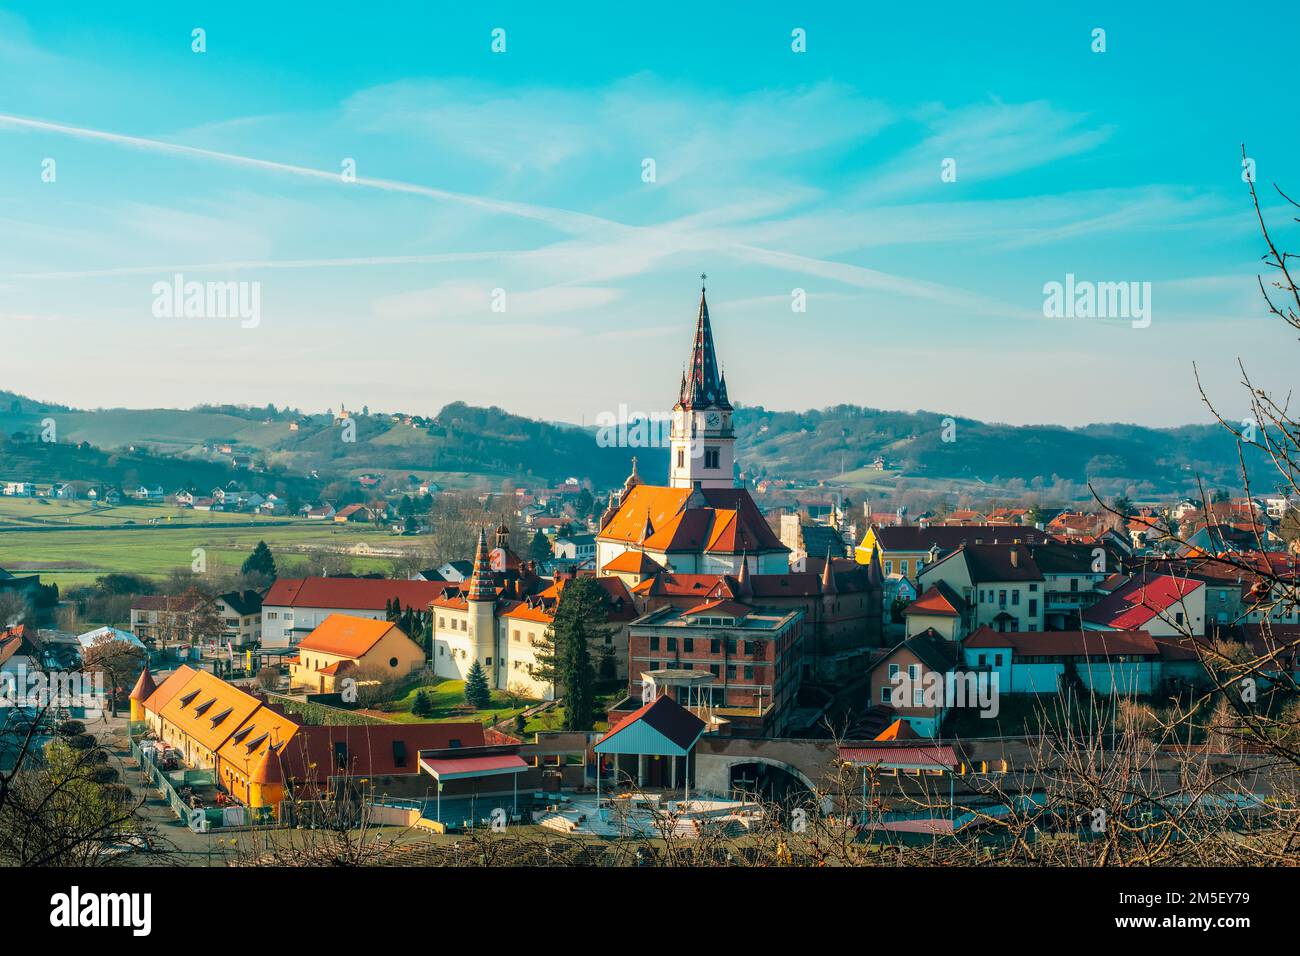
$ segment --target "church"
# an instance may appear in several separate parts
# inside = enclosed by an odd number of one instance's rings
[[[646,485],[637,474],[636,460],[621,493],[611,494],[596,540],[597,575],[630,574],[641,577],[664,571],[686,574],[739,574],[743,563],[750,573],[773,574],[789,571],[789,551],[761,514],[746,488],[737,486],[733,408],[728,399],[726,382],[717,359],[705,292],[702,288],[689,366],[683,373],[671,420],[669,485],[665,487]]]

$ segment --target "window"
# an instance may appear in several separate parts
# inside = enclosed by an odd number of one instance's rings
[[[512,642],[520,642],[520,631],[516,629],[512,633]]]
[[[657,636],[651,636],[649,639],[649,649],[652,651],[658,651],[660,648],[660,638]]]
[[[719,468],[719,458],[720,456],[719,449],[715,447],[706,447],[704,454],[704,465],[705,469],[715,470]]]
[[[919,687],[913,688],[912,697],[912,707],[920,707],[924,706],[924,689]]]
[[[888,676],[891,682],[895,680],[899,672],[899,664],[888,664]]]
[[[909,560],[900,560],[900,571],[903,576],[907,576],[909,572]]]
[[[390,668],[397,668],[399,663],[397,657],[391,657],[389,663]]]
[[[744,680],[752,680],[754,675],[754,670],[752,666],[744,666]]]
[[[490,656],[485,658],[485,665],[487,666],[491,666],[492,662],[492,658]]]
[[[921,675],[921,669],[919,664],[913,664],[908,666],[908,675],[910,680],[914,682],[919,680]]]
[[[888,686],[881,686],[881,704],[891,704],[891,695],[892,689]]]
[[[677,639],[674,637],[669,637],[667,640],[667,650],[670,652],[675,652],[677,649]]]
[[[718,639],[712,639],[710,642],[710,654],[718,654],[721,650],[721,641]]]
[[[1007,590],[999,590],[999,598],[998,602],[1000,607],[1005,607],[1007,604]]]
[[[679,448],[677,454],[677,468],[681,469],[685,467],[685,451],[683,448]]]
[[[683,651],[687,653],[693,652],[693,638],[684,638],[682,644],[683,642]]]
[[[406,767],[406,747],[404,742],[396,739],[392,744],[394,764],[397,767]]]
[[[1037,599],[1030,599],[1028,603],[1028,614],[1032,617],[1037,615]]]
[[[892,574],[892,560],[884,561],[884,573],[887,575]]]

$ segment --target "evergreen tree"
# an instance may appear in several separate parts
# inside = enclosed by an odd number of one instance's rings
[[[550,543],[546,536],[541,529],[538,529],[530,542],[529,550],[529,554],[532,559],[538,561],[542,561],[547,560],[552,557],[552,551]]]
[[[537,648],[537,664],[529,669],[534,678],[554,684],[563,697],[565,708],[563,730],[591,730],[595,720],[595,669],[589,644],[595,640],[603,646],[608,616],[607,593],[594,578],[579,578],[569,582],[561,593],[552,626]]]
[[[274,580],[277,576],[277,571],[273,555],[265,541],[259,541],[252,553],[242,564],[241,573],[246,575],[253,574],[260,575],[270,580]]]
[[[490,691],[486,674],[477,658],[471,666],[466,679],[464,693],[466,703],[478,710],[487,708],[490,703]]]
[[[420,689],[417,693],[412,705],[412,715],[419,717],[427,717],[431,715],[433,711],[432,704],[424,689]]]

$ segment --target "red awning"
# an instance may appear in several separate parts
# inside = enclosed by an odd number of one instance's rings
[[[530,766],[517,755],[507,754],[474,757],[433,759],[421,756],[419,762],[421,769],[430,774],[440,781],[465,778],[523,772]]]
[[[958,762],[952,747],[936,745],[919,747],[842,747],[839,751],[840,759],[858,766],[878,766],[889,769],[952,769]]]

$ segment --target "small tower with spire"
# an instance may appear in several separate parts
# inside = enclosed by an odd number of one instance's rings
[[[147,662],[129,696],[129,717],[131,722],[138,723],[146,720],[144,702],[157,690]]]
[[[732,421],[733,408],[728,399],[726,383],[717,359],[706,297],[705,275],[701,275],[702,285],[691,357],[681,383],[678,401],[674,407],[670,441],[670,486],[677,488],[731,488],[735,486],[735,439]]]
[[[466,595],[468,614],[469,639],[474,648],[475,657],[488,676],[489,685],[495,689],[498,685],[496,678],[497,669],[494,665],[496,634],[496,604],[497,592],[491,568],[486,531],[481,527],[474,562]],[[463,670],[467,673],[473,662],[463,661]]]

